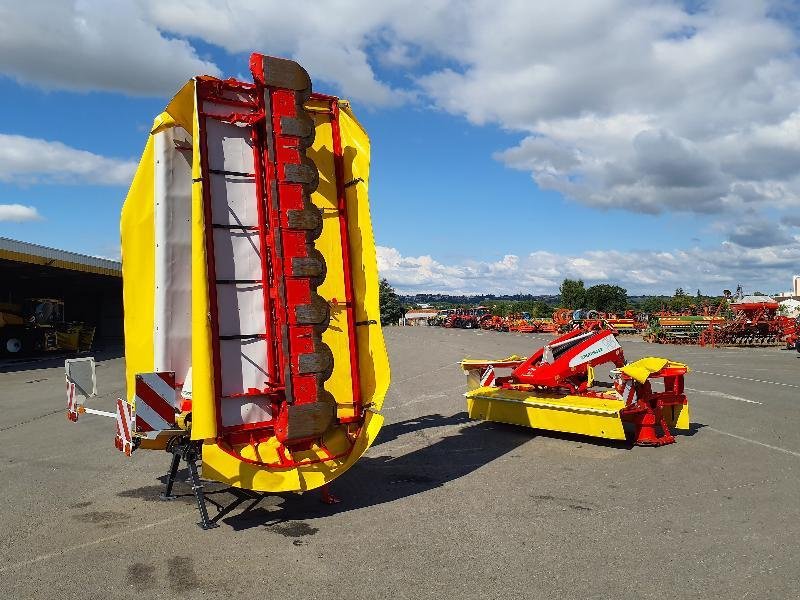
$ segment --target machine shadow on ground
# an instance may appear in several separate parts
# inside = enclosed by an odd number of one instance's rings
[[[390,424],[382,429],[371,451],[372,456],[365,456],[331,486],[334,494],[341,498],[341,502],[333,505],[322,504],[319,490],[302,494],[269,494],[256,496],[223,485],[206,482],[205,487],[212,519],[220,511],[219,522],[235,530],[242,530],[258,527],[276,527],[276,531],[283,532],[287,523],[330,517],[337,514],[392,502],[436,489],[467,475],[518,448],[528,441],[537,437],[560,439],[629,451],[633,446],[630,442],[589,438],[585,436],[542,431],[498,423],[470,421],[465,412],[449,416],[431,414]],[[159,478],[161,485],[153,485],[120,492],[119,496],[157,502],[167,479],[164,475]],[[400,456],[379,453],[383,446],[409,434],[418,438],[414,445],[425,444]],[[178,473],[175,489],[176,502],[193,505],[194,498],[186,481],[189,472],[185,469]],[[456,428],[454,433],[448,432],[431,444],[426,443],[421,431],[441,427]],[[689,431],[679,432],[679,436],[693,436],[706,425],[693,422]]]

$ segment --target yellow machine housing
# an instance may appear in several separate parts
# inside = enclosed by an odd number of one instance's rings
[[[290,467],[277,466],[286,450],[276,438],[235,444],[223,443],[214,385],[207,260],[207,213],[201,173],[205,148],[201,145],[198,85],[215,85],[212,77],[198,77],[186,83],[155,120],[122,212],[121,223],[127,401],[135,405],[135,378],[138,373],[173,370],[179,386],[191,381],[191,414],[180,415],[175,430],[140,439],[140,448],[163,448],[173,435],[186,435],[180,426],[189,427],[191,440],[202,441],[203,476],[229,485],[264,492],[304,491],[323,486],[348,469],[369,448],[384,421],[379,412],[390,381],[389,363],[380,326],[377,262],[368,201],[370,140],[346,101],[316,96],[307,101],[304,108],[312,117],[316,136],[307,153],[319,170],[319,185],[310,198],[322,215],[322,229],[313,246],[323,255],[327,271],[316,292],[329,304],[330,324],[321,336],[334,357],[332,369],[323,386],[335,403],[335,419],[318,441],[289,451]],[[355,412],[352,395],[351,342],[345,322],[346,298],[344,257],[349,254],[353,293],[351,301],[355,321],[366,326],[355,327],[359,380],[363,413]],[[336,187],[344,184],[349,252],[344,253]],[[335,168],[332,121],[336,117],[341,146],[347,159],[342,173]]]

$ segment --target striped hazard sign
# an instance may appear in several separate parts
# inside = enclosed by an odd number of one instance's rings
[[[76,387],[74,382],[72,382],[68,376],[66,380],[67,390],[67,417],[70,421],[77,422],[79,417],[78,406],[78,399],[76,393]]]
[[[480,382],[481,387],[487,387],[494,386],[495,382],[495,372],[494,367],[490,365],[486,369],[483,373],[481,377]]]
[[[137,373],[135,380],[135,420],[136,432],[146,433],[175,428],[176,405],[175,372]]]
[[[115,446],[130,457],[134,449],[133,442],[133,408],[129,403],[117,397],[116,404],[116,424],[117,430],[115,440]]]

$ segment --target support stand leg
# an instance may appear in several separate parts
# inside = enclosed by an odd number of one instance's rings
[[[218,527],[218,523],[210,520],[208,514],[202,485],[200,481],[195,462],[195,456],[191,452],[185,459],[190,472],[192,484],[192,489],[194,493],[201,518],[201,522],[197,524],[204,530]]]
[[[177,450],[177,448],[172,457],[170,468],[167,475],[167,481],[165,489],[160,496],[160,499],[165,500],[173,500],[177,497],[172,494],[173,487],[177,473],[181,456]]]

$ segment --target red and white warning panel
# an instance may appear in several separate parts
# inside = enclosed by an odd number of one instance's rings
[[[68,360],[66,366],[67,406],[67,416],[70,421],[77,422],[79,415],[83,413],[114,418],[116,422],[115,446],[129,457],[137,447],[142,438],[155,439],[161,431],[175,430],[178,399],[174,372],[154,372],[136,374],[134,404],[118,398],[113,412],[85,407],[86,398],[96,395],[95,365],[92,358]]]
[[[480,383],[481,387],[486,387],[493,386],[495,382],[495,372],[494,367],[491,365],[486,368],[481,377]]]
[[[175,385],[175,372],[162,373],[155,372],[138,374],[135,379],[135,433],[150,434],[165,430],[172,429],[176,426],[176,405],[177,401]]]
[[[116,401],[116,428],[115,447],[130,457],[135,448],[133,434],[134,418],[133,407],[119,397]]]
[[[76,387],[74,382],[72,382],[67,376],[66,380],[67,390],[67,417],[70,421],[77,422],[79,416],[78,409],[78,399],[76,395]]]

